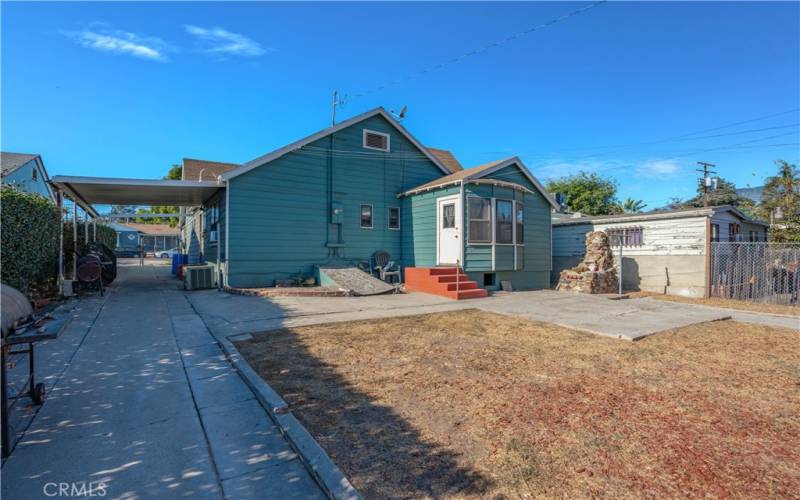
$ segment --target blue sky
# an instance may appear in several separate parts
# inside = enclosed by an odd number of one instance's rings
[[[741,187],[760,184],[778,158],[798,163],[798,123],[800,119],[800,4],[796,3],[607,2],[569,19],[409,80],[403,78],[589,4],[585,3],[189,3],[2,3],[2,150],[41,153],[50,174],[95,175],[156,178],[184,157],[244,162],[329,125],[331,92],[335,89],[350,97],[338,115],[343,119],[380,105],[389,109],[410,108],[404,125],[426,145],[451,149],[467,167],[517,154],[541,180],[589,169],[617,179],[620,197],[642,198],[653,209],[674,196],[689,197],[695,189],[695,161],[717,162],[719,173]],[[399,78],[403,82],[353,98]]]

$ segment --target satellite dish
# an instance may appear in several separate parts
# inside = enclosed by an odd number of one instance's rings
[[[402,119],[404,118],[408,107],[405,105],[404,105],[399,114],[399,118]]]

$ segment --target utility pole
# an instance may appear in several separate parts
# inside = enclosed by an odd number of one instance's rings
[[[709,174],[716,174],[717,172],[709,169],[710,167],[714,167],[717,165],[710,163],[706,162],[698,161],[698,165],[702,166],[702,169],[696,169],[697,172],[701,172],[703,176],[701,184],[703,191],[703,203],[704,207],[708,207],[709,205],[708,193],[712,185],[711,177],[709,177]]]

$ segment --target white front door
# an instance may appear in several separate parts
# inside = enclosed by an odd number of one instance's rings
[[[460,260],[461,238],[461,205],[459,196],[440,198],[437,201],[437,265],[456,265]]]

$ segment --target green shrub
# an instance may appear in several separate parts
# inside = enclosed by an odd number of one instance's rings
[[[51,287],[56,275],[56,265],[58,246],[59,218],[55,204],[43,195],[24,192],[9,186],[2,186],[0,194],[0,271],[2,282],[18,289],[30,296],[39,295],[38,290]]]
[[[57,207],[51,200],[38,194],[27,193],[9,186],[3,186],[0,195],[0,268],[3,282],[20,290],[31,298],[48,297],[58,293],[57,289],[59,232],[59,220]],[[71,220],[64,223],[64,272],[66,277],[71,278],[74,255],[72,241],[73,232]],[[113,251],[116,245],[116,232],[109,226],[97,224],[97,240],[103,243]],[[85,243],[84,222],[78,222],[78,251],[82,253]],[[94,239],[93,225],[89,222],[89,242]]]

